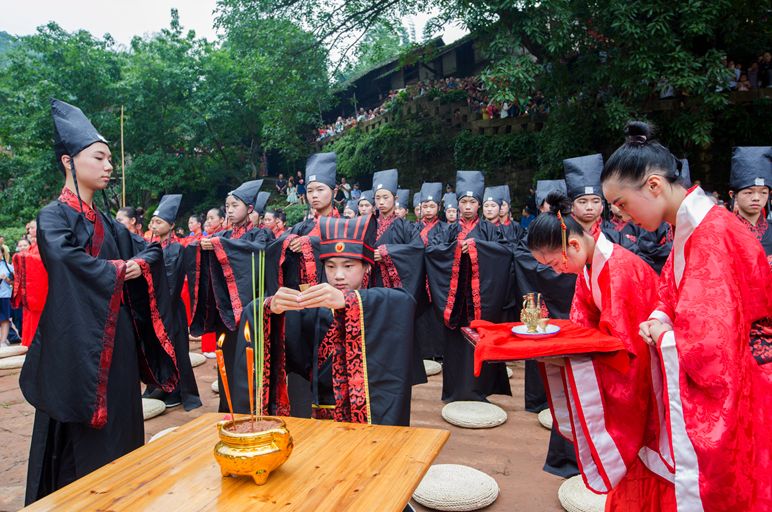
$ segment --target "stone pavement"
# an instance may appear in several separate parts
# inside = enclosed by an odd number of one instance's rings
[[[440,413],[443,405],[440,399],[442,376],[431,376],[427,384],[414,387],[412,406],[412,426],[448,429],[452,435],[436,462],[462,464],[474,467],[492,476],[501,488],[499,499],[486,511],[525,511],[546,512],[562,510],[557,499],[557,489],[563,480],[542,471],[550,433],[539,425],[536,415],[523,411],[523,366],[516,363],[511,381],[514,396],[491,396],[490,401],[504,408],[508,414],[508,422],[496,428],[485,430],[471,430],[454,427],[443,420]],[[27,460],[34,410],[24,400],[18,386],[18,370],[1,370],[0,375],[0,429],[3,448],[0,452],[0,511],[18,510],[23,504]],[[145,422],[146,440],[164,428],[183,424],[203,413],[216,411],[218,399],[209,386],[217,378],[214,360],[207,360],[205,364],[194,369],[204,407],[186,413],[180,406],[166,411],[163,415]],[[191,343],[191,350],[199,352],[199,344]]]

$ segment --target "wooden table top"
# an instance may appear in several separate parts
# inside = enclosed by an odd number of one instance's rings
[[[175,431],[126,455],[31,505],[23,510],[154,510],[166,512],[218,510],[344,511],[402,511],[419,483],[450,435],[446,430],[339,423],[289,417],[285,419],[295,443],[294,451],[288,460],[271,474],[266,485],[258,486],[248,477],[222,477],[212,451],[218,439],[216,424],[224,416],[219,413],[208,413],[182,426]]]

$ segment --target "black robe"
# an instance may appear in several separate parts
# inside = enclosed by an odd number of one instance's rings
[[[551,318],[562,319],[569,318],[576,280],[576,274],[557,274],[549,267],[538,263],[533,257],[527,245],[527,234],[514,248],[514,270],[516,279],[519,301],[516,308],[518,315],[522,305],[522,296],[531,292],[541,293],[546,304]],[[579,473],[574,450],[572,443],[560,435],[553,426],[544,468],[546,472],[567,478]],[[548,408],[547,395],[536,362],[528,359],[525,363],[525,410],[536,413]]]
[[[651,232],[641,229],[637,241],[641,256],[659,275],[672,249],[672,231],[668,223],[663,223],[656,231]]]
[[[446,328],[444,336],[447,341],[444,352],[442,400],[448,402],[464,400],[483,401],[490,394],[503,394],[512,395],[504,363],[485,363],[479,377],[474,376],[474,348],[462,335],[460,328],[468,325],[474,318],[497,322],[502,321],[502,308],[506,303],[511,283],[508,270],[511,265],[512,253],[506,246],[497,227],[485,220],[479,220],[465,238],[475,240],[475,249],[463,255],[457,240],[462,228],[459,223],[449,225],[448,229],[429,240],[425,258],[433,306],[441,317]]]
[[[113,219],[97,212],[97,223],[101,222],[103,237],[100,243],[93,224],[69,206],[56,200],[43,208],[37,219],[40,254],[51,282],[37,332],[27,354],[20,378],[20,386],[26,400],[36,408],[28,468],[26,503],[31,503],[139,447],[144,444],[143,414],[140,393],[140,380],[171,391],[178,381],[174,349],[168,333],[173,329],[161,247],[153,243],[140,253],[136,252],[128,231]],[[143,271],[139,278],[125,282],[125,259],[137,258]]]
[[[409,292],[414,298],[419,307],[415,318],[421,317],[428,306],[424,260],[424,245],[419,232],[413,224],[401,218],[395,218],[376,241],[375,248],[381,252],[382,260],[375,263],[368,288],[381,287],[393,288],[398,286]],[[423,364],[420,343],[414,344],[414,352],[411,362],[413,384],[420,384],[428,382]],[[418,333],[418,321],[414,327],[416,340]]]
[[[201,250],[199,243],[191,244],[185,249],[193,320],[190,327],[191,334],[198,335],[208,332],[215,332],[218,340],[223,337],[222,351],[229,384],[232,380],[231,373],[233,368],[237,341],[237,334],[244,306],[253,300],[253,276],[256,280],[260,261],[260,255],[273,240],[272,231],[262,228],[253,228],[237,239],[232,237],[233,231],[227,231],[213,238],[214,250],[210,251]],[[229,411],[225,393],[220,392],[219,412]],[[224,389],[218,371],[218,382],[222,391]],[[252,271],[252,257],[254,253],[254,277]]]
[[[186,277],[184,255],[184,246],[176,241],[163,244],[163,254],[170,297],[171,308],[173,317],[173,331],[169,333],[173,339],[180,377],[178,385],[172,393],[179,393],[183,407],[187,412],[202,405],[189,355],[190,342],[187,316],[181,295]],[[150,385],[143,396],[147,396],[164,400],[170,394]]]
[[[415,342],[421,352],[422,359],[433,360],[439,360],[443,359],[444,348],[447,342],[444,336],[446,328],[436,309],[432,305],[429,291],[428,276],[426,282],[427,293],[425,303],[418,303],[417,312]],[[431,239],[444,239],[449,224],[439,221],[428,229],[425,223],[421,222],[416,223],[416,227],[423,242],[426,246]]]
[[[416,301],[403,289],[374,288],[358,291],[361,304],[353,291],[346,294],[347,307],[335,312],[337,331],[340,335],[335,350],[346,350],[346,368],[334,364],[334,354],[320,360],[319,348],[328,335],[333,324],[333,315],[330,310],[316,308],[272,316],[267,305],[265,315],[268,328],[270,362],[268,370],[270,383],[268,412],[274,413],[281,408],[277,402],[283,393],[279,391],[281,376],[286,372],[305,376],[311,400],[317,416],[321,413],[332,414],[330,407],[336,406],[334,374],[337,382],[346,378],[345,369],[366,368],[359,376],[366,377],[367,390],[357,389],[357,394],[366,394],[369,402],[371,423],[383,425],[410,425],[411,379],[410,361],[413,351],[413,320]],[[243,315],[242,327],[239,331],[233,382],[231,389],[234,408],[237,412],[249,412],[246,355],[247,342],[243,332],[247,321],[252,328],[255,324],[253,304],[248,306]],[[292,402],[293,394],[290,386],[289,400],[292,415],[309,416],[311,411],[299,409]],[[348,351],[360,338],[360,333],[365,337],[364,350]],[[346,421],[361,422],[362,418],[354,416]],[[402,322],[394,322],[393,318],[400,318]]]

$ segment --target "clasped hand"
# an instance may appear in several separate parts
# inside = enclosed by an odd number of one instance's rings
[[[271,300],[271,311],[275,314],[280,314],[286,311],[301,310],[309,308],[320,308],[341,309],[345,308],[345,297],[343,292],[328,283],[323,283],[318,285],[311,287],[302,292],[294,289],[283,287],[278,290]]]

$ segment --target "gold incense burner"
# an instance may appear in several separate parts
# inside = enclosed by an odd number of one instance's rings
[[[234,422],[228,420],[220,421],[217,425],[220,440],[214,448],[214,456],[220,466],[222,476],[250,476],[258,486],[265,484],[271,472],[283,464],[289,457],[293,449],[293,439],[283,420],[277,417],[265,416],[259,419],[278,423],[275,428],[259,432],[238,433],[230,431],[225,428]],[[234,420],[237,425],[251,421],[250,416]]]
[[[539,328],[543,333],[549,323],[549,319],[546,313],[546,308],[543,302],[540,294],[531,292],[523,296],[523,304],[520,316],[521,322],[526,325],[528,333],[537,333]]]

